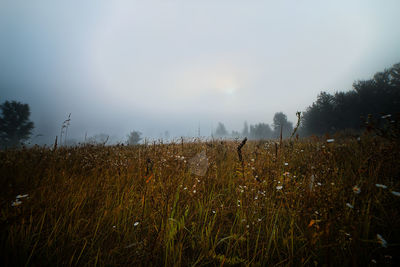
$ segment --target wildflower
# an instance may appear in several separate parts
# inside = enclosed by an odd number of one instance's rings
[[[380,117],[383,119],[390,118],[391,116],[391,114],[388,114]]]
[[[257,194],[254,198],[254,200],[257,200],[258,198]]]
[[[380,243],[382,247],[387,248],[387,241],[379,234],[377,234],[378,243]]]
[[[346,203],[346,206],[352,209],[355,207],[349,203]]]
[[[256,159],[251,159],[252,162],[256,161],[254,160]]]
[[[187,190],[187,187],[184,187],[184,190]]]
[[[322,185],[319,181],[317,184],[318,186],[322,186]]]
[[[381,184],[376,184],[375,183],[376,187],[384,189],[388,188],[386,187],[388,186]]]
[[[280,185],[278,186],[276,186],[277,191],[278,190],[280,190],[284,187]]]
[[[327,143],[331,143],[334,142],[334,139],[327,139],[326,141]]]
[[[249,225],[246,225],[246,228],[249,228]]]
[[[193,193],[196,193],[196,190],[193,190]]]
[[[17,195],[16,198],[17,199],[25,198],[29,196],[28,194],[23,194],[25,195]]]
[[[361,191],[361,190],[357,185],[353,187],[353,191],[355,194],[359,194]]]
[[[258,218],[257,221],[260,222],[263,220],[260,218]]]
[[[283,164],[286,166],[288,166],[288,163],[286,162]]]
[[[135,227],[139,225],[139,222],[135,222],[134,224],[134,228]]]
[[[212,210],[212,213],[215,214],[217,212],[214,210]]]
[[[391,192],[392,194],[396,196],[400,197],[400,192],[392,191]]]

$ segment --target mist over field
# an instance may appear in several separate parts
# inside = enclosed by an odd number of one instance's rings
[[[112,142],[124,142],[131,131],[141,131],[142,137],[170,139],[185,136],[209,136],[216,131],[219,122],[224,123],[228,132],[234,131],[241,132],[245,121],[250,125],[261,123],[273,124],[273,117],[276,112],[283,112],[294,125],[297,121],[296,112],[305,110],[314,102],[321,91],[332,93],[352,90],[353,81],[368,79],[399,61],[400,33],[394,25],[400,25],[399,1],[335,1],[331,3],[316,1],[195,1],[43,1],[1,1],[0,6],[0,102],[15,100],[30,105],[31,118],[35,125],[30,143],[51,144],[59,133],[63,122],[72,113],[67,137],[81,143],[85,138],[100,134],[109,135]]]
[[[400,266],[400,30],[400,1],[344,0],[331,1],[309,0],[298,1],[184,0],[120,0],[56,1],[0,0],[0,266]]]

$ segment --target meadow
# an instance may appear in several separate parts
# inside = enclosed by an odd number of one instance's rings
[[[399,261],[400,231],[400,149],[399,142],[364,133],[359,137],[333,137],[262,141],[247,141],[238,153],[240,141],[206,140],[185,140],[169,143],[159,142],[133,146],[116,146],[38,147],[0,151],[1,214],[0,261],[1,266],[55,266],[59,265],[98,266],[281,266],[354,266],[395,265]]]

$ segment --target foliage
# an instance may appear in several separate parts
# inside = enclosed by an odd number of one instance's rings
[[[132,131],[128,136],[127,140],[127,144],[130,145],[135,145],[140,144],[138,143],[142,140],[141,135],[142,133],[138,131]]]
[[[187,142],[131,146],[98,146],[64,147],[54,150],[41,147],[19,150],[0,151],[0,171],[2,175],[0,201],[2,208],[0,239],[0,265],[5,266],[31,266],[85,265],[118,266],[125,265],[180,266],[229,265],[264,266],[286,265],[291,266],[325,265],[340,266],[394,265],[399,261],[400,225],[400,185],[399,144],[389,139],[367,134],[357,138],[326,140],[316,138],[285,141],[279,147],[273,142],[248,141],[241,151],[243,163],[239,161],[237,152],[238,142],[222,141]],[[196,176],[190,169],[190,161],[199,154],[206,155],[208,168],[204,176]]]
[[[10,102],[6,100],[0,107],[2,114],[0,118],[0,147],[19,147],[21,143],[29,139],[30,136],[34,127],[34,123],[29,120],[30,112],[29,105],[14,101]]]
[[[250,128],[250,139],[257,140],[261,140],[272,139],[273,137],[273,132],[268,124],[263,123],[259,123],[254,125],[251,125]]]
[[[284,138],[288,138],[291,134],[293,131],[293,124],[287,120],[287,116],[282,112],[276,112],[274,116],[273,121],[274,137],[279,139],[280,135],[282,129],[282,137]]]
[[[337,92],[333,95],[325,92],[321,92],[316,101],[303,113],[302,124],[302,131],[304,135],[316,134],[321,135],[327,133],[331,134],[340,130],[349,129],[360,130],[363,124],[362,118],[365,120],[369,114],[376,118],[388,114],[395,114],[400,112],[400,62],[387,70],[376,73],[372,79],[363,81],[358,81],[353,84],[353,90],[346,92]]]

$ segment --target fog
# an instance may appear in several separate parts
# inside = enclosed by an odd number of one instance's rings
[[[275,112],[283,111],[291,121],[296,122],[296,111],[303,111],[314,101],[320,91],[330,92],[351,90],[354,81],[369,78],[376,72],[400,61],[399,1],[332,1],[328,4],[321,1],[190,1],[167,0],[161,1],[27,1],[3,0],[0,4],[0,102],[15,100],[29,104],[35,128],[32,142],[41,144],[53,142],[64,120],[72,113],[67,137],[82,140],[86,136],[105,133],[122,142],[131,130],[141,131],[145,137],[156,138],[164,137],[167,130],[171,137],[188,136],[209,135],[221,120],[229,130],[242,130],[244,121],[251,123],[265,122],[270,124]]]

